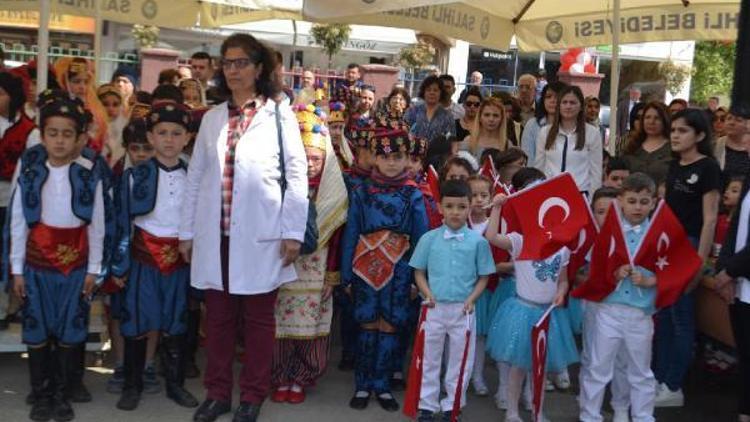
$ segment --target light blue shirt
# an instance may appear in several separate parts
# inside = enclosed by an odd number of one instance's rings
[[[480,276],[487,276],[496,272],[495,266],[488,241],[479,234],[471,230],[466,226],[455,232],[444,225],[425,234],[420,239],[411,258],[409,265],[417,270],[426,270],[429,286],[437,302],[463,302],[470,296]]]
[[[536,148],[536,144],[539,132],[544,125],[546,125],[546,118],[541,119],[541,123],[537,121],[536,117],[533,117],[526,121],[523,131],[521,143],[521,147],[528,157],[527,164],[532,167],[535,161]]]
[[[650,287],[647,288],[635,286],[629,276],[618,283],[618,287],[602,302],[607,303],[625,305],[641,309],[647,314],[653,314],[655,310],[656,287]],[[650,224],[650,220],[646,219],[644,222],[637,226],[633,226],[626,221],[623,221],[623,231],[626,244],[631,255],[635,253]],[[641,266],[636,268],[644,277],[650,277],[655,275]]]

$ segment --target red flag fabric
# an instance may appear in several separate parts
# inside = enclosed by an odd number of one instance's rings
[[[487,155],[479,171],[479,174],[486,177],[491,180],[495,184],[498,180],[498,176],[494,164],[492,157],[489,155]]]
[[[461,406],[460,406],[463,389],[463,383],[468,356],[471,336],[470,320],[471,321],[469,314],[467,316],[467,325],[465,337],[464,349],[455,393],[453,406],[451,414],[450,422],[457,422],[458,418],[460,414]]]
[[[532,358],[532,421],[541,421],[543,398],[546,383],[545,379],[549,324],[551,319],[551,313],[555,305],[551,305],[545,312],[540,319],[532,328],[531,342]]]
[[[656,307],[661,308],[671,305],[677,301],[685,288],[700,269],[703,263],[689,239],[682,225],[668,205],[662,200],[656,211],[647,232],[643,238],[634,259],[634,264],[652,271],[656,275],[657,285]]]
[[[430,165],[427,172],[427,182],[430,188],[433,197],[436,203],[440,203],[440,187],[439,176],[437,172],[434,167]]]
[[[561,247],[569,245],[586,225],[590,217],[586,201],[569,173],[564,173],[528,189],[518,192],[510,197],[504,207],[513,214],[519,225],[519,232],[524,236],[523,249],[519,255],[518,260],[538,260],[545,259],[558,251]]]
[[[587,207],[589,216],[588,221],[579,233],[578,237],[568,246],[571,251],[568,267],[568,279],[571,286],[574,283],[579,269],[585,265],[587,256],[593,245],[598,231],[590,207]]]
[[[603,225],[595,239],[591,255],[590,268],[588,279],[570,293],[574,297],[599,302],[608,296],[617,286],[617,281],[615,277],[615,272],[620,266],[629,264],[631,260],[625,241],[617,205],[613,202],[610,206]]]
[[[428,309],[427,306],[422,306],[419,321],[417,327],[417,334],[415,338],[409,370],[407,380],[407,386],[404,397],[403,414],[414,420],[417,416],[420,397],[423,367],[423,360],[425,340],[425,329],[424,324]]]

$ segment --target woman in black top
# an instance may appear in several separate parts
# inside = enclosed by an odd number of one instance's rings
[[[467,92],[463,105],[465,112],[464,116],[460,119],[456,119],[455,121],[456,131],[455,129],[456,137],[460,143],[464,141],[474,128],[477,114],[483,99],[480,91],[477,87],[472,87]]]
[[[721,184],[721,171],[711,152],[711,126],[703,110],[687,109],[676,114],[672,119],[670,142],[672,150],[677,157],[670,163],[666,179],[666,201],[684,227],[688,235],[697,247],[698,253],[703,260],[707,259],[713,240],[718,211],[719,195]],[[691,363],[695,331],[694,307],[692,289],[696,286],[697,279],[686,288],[685,294],[674,304],[658,311],[655,338],[655,355],[653,366],[656,379],[666,387],[658,389],[655,407],[681,407],[684,400],[681,389],[685,375]]]

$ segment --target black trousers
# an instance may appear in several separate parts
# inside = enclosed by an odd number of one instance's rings
[[[738,397],[739,401],[738,406],[739,413],[743,415],[750,415],[750,304],[735,300],[735,303],[730,306],[730,316],[739,360],[740,378],[740,387],[738,391]]]

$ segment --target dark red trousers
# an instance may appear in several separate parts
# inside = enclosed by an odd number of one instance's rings
[[[277,294],[277,290],[265,294],[249,295],[234,295],[228,293],[228,260],[229,238],[222,235],[221,248],[221,258],[223,285],[223,291],[213,290],[205,290],[207,340],[206,344],[207,362],[204,380],[204,385],[207,390],[207,398],[224,402],[231,402],[233,382],[233,368],[238,332],[242,331],[244,340],[244,359],[239,381],[241,401],[261,405],[270,392],[272,365],[275,335],[275,321],[274,310]]]

